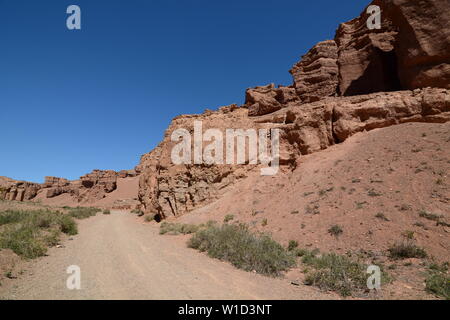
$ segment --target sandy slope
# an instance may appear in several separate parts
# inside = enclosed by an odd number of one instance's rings
[[[326,295],[310,287],[293,287],[287,279],[274,279],[238,270],[226,263],[211,259],[206,256],[184,246],[185,238],[158,235],[158,226],[139,223],[133,215],[118,211],[109,216],[99,215],[93,218],[80,222],[80,234],[72,240],[65,241],[65,247],[50,249],[48,257],[44,257],[28,265],[27,270],[18,280],[10,280],[0,287],[0,297],[8,299],[320,299],[335,298],[335,295]],[[81,269],[82,291],[69,291],[66,287],[66,268],[71,265],[78,265]]]

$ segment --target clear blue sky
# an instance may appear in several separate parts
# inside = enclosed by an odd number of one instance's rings
[[[246,88],[271,83],[291,85],[292,80],[288,70],[312,46],[319,41],[333,38],[338,24],[356,17],[370,0],[316,0],[312,1],[290,0],[72,0],[0,0],[0,121],[2,137],[0,152],[0,175],[32,181],[41,182],[46,174],[74,179],[94,169],[130,169],[138,164],[140,156],[156,146],[172,118],[180,114],[198,113],[232,103],[243,104]],[[66,27],[66,8],[72,4],[80,5],[82,12],[82,31],[69,31]]]

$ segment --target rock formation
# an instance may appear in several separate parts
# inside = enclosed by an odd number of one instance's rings
[[[339,94],[344,95],[353,95],[384,91],[393,91],[403,89],[413,90],[417,88],[432,87],[450,88],[450,21],[448,17],[450,10],[450,2],[446,0],[426,0],[422,1],[396,0],[375,0],[372,4],[380,6],[382,25],[381,29],[368,30],[366,23],[370,16],[365,11],[359,17],[349,22],[341,24],[337,31],[335,39],[338,46],[339,86]]]
[[[209,128],[216,128],[223,132],[229,128],[244,129],[277,128],[281,130],[280,162],[283,166],[282,170],[287,170],[298,165],[300,156],[323,150],[334,144],[342,142],[357,132],[390,126],[406,122],[445,122],[450,120],[450,38],[450,27],[448,17],[450,6],[449,0],[425,0],[420,2],[405,0],[375,0],[372,4],[380,6],[382,13],[382,29],[368,30],[366,23],[369,16],[365,11],[359,17],[338,27],[335,39],[321,42],[312,48],[290,71],[294,79],[293,85],[287,87],[270,85],[247,89],[245,105],[239,108],[235,105],[221,108],[216,112],[209,111],[201,115],[188,115],[175,118],[166,132],[164,139],[156,149],[142,157],[137,169],[141,172],[139,197],[144,211],[158,214],[160,220],[172,215],[177,216],[209,203],[221,196],[225,189],[239,179],[245,178],[249,170],[255,169],[256,165],[174,165],[169,157],[175,144],[170,137],[176,129],[183,128],[192,134],[194,121],[203,121],[203,133]]]
[[[23,181],[17,181],[4,177],[0,177],[0,200],[19,201],[27,201],[33,199],[37,194],[41,187],[40,185],[35,183]]]
[[[113,192],[117,187],[117,179],[122,178],[135,177],[139,174],[134,170],[124,170],[120,172],[116,172],[111,170],[106,171],[98,170],[94,170],[93,172],[81,177],[80,180],[72,181],[63,178],[55,177],[45,177],[45,182],[42,184],[33,183],[22,181],[17,181],[4,177],[0,177],[0,200],[21,201],[30,201],[36,198],[37,194],[44,193],[46,199],[54,198],[63,194],[70,194],[75,200],[81,204],[88,204],[94,201],[102,199],[109,193]]]
[[[294,86],[297,94],[301,101],[306,103],[320,100],[324,97],[335,96],[337,92],[339,71],[337,63],[338,53],[338,49],[335,40],[322,41],[312,48],[290,71],[294,79]]]

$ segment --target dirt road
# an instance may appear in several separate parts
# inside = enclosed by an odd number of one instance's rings
[[[293,287],[287,279],[273,279],[235,269],[227,263],[212,259],[201,253],[186,247],[184,238],[158,235],[158,226],[140,223],[135,216],[125,212],[114,211],[110,216],[101,215],[79,222],[79,234],[71,240],[63,241],[64,248],[51,248],[48,256],[29,263],[24,273],[19,279],[13,280],[0,287],[0,298],[5,299],[308,299],[331,298],[312,288],[303,286]],[[67,290],[66,281],[69,276],[66,271],[71,264],[81,268],[81,290]]]

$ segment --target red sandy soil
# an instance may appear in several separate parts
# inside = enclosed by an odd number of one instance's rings
[[[417,245],[424,248],[430,257],[427,261],[450,262],[450,228],[443,226],[419,216],[422,210],[443,216],[442,221],[450,224],[450,194],[448,180],[450,165],[450,124],[436,124],[410,123],[358,134],[344,143],[315,154],[304,156],[296,171],[272,177],[263,177],[256,174],[226,190],[224,196],[216,202],[181,217],[177,222],[198,224],[211,220],[222,222],[227,214],[235,215],[234,222],[248,223],[254,231],[268,232],[277,240],[286,245],[290,240],[297,240],[300,247],[343,254],[350,251],[364,253],[387,265],[395,264],[398,284],[391,286],[392,295],[398,297],[424,297],[424,285],[422,273],[425,262],[413,259],[397,263],[387,258],[387,250],[393,244],[404,239],[404,232],[412,231]],[[328,232],[332,225],[340,225],[344,233],[337,238]],[[375,217],[379,213],[384,214],[388,221]]]

